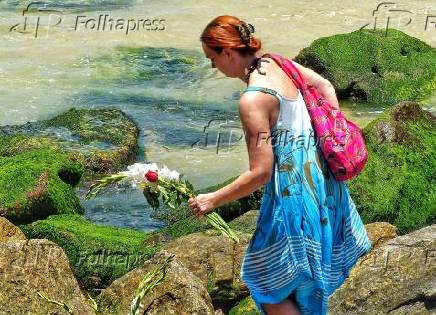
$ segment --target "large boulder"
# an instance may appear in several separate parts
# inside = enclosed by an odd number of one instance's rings
[[[4,217],[0,217],[0,243],[5,242],[17,240],[26,240],[26,237],[20,229],[14,225]]]
[[[215,313],[209,296],[205,287],[200,280],[178,261],[177,258],[173,259],[166,270],[163,281],[146,294],[141,302],[140,314],[179,314],[181,315],[202,314],[206,315]],[[141,266],[131,271],[122,277],[116,280],[98,296],[96,300],[98,304],[100,314],[108,314],[112,315],[128,313],[131,303],[135,296],[136,290],[143,277],[156,266],[163,263],[165,259],[171,256],[167,251],[163,250],[147,261]]]
[[[345,314],[349,315],[356,314],[433,314],[436,310],[436,254],[436,225],[432,225],[410,233],[394,238],[367,254],[358,261],[350,276],[338,290],[330,297],[330,314]]]
[[[83,214],[83,209],[73,189],[79,185],[84,179],[87,187],[91,179],[104,173],[115,172],[134,160],[137,150],[137,138],[138,130],[134,123],[119,110],[110,108],[106,109],[78,110],[73,108],[66,112],[50,119],[38,122],[30,122],[23,125],[0,126],[0,216],[5,216],[14,223],[26,223],[41,219],[53,214],[72,213]]]
[[[76,280],[71,271],[68,259],[62,249],[53,242],[43,239],[33,239],[0,243],[0,275],[1,279],[0,292],[0,313],[5,314],[68,314],[66,310],[61,306],[50,303],[38,295],[38,292],[52,300],[66,304],[72,314],[95,314],[89,303],[82,293]]]
[[[240,243],[235,243],[230,239],[214,229],[211,229],[204,232],[193,233],[164,244],[163,248],[170,253],[175,254],[177,259],[186,267],[198,277],[207,288],[213,300],[215,308],[220,308],[227,311],[234,303],[242,297],[247,295],[248,291],[245,285],[240,279],[240,269],[247,245],[251,237],[251,234],[241,233],[236,232],[240,240]]]
[[[402,101],[416,101],[424,99],[432,93],[436,86],[436,50],[424,42],[395,29],[389,29],[386,37],[385,30],[377,29],[376,31],[363,29],[344,34],[339,34],[317,39],[308,47],[301,50],[294,60],[313,69],[332,82],[340,99],[350,98],[360,100],[379,105],[392,105]]]
[[[367,163],[361,174],[355,178],[347,182],[351,195],[362,218],[365,223],[384,221],[397,226],[399,235],[436,222],[436,191],[434,187],[434,171],[436,167],[436,116],[424,110],[417,103],[409,102],[402,102],[385,111],[367,125],[363,131],[369,155]]]
[[[151,235],[131,229],[99,225],[91,222],[79,215],[53,215],[45,219],[28,224],[19,226],[28,238],[45,238],[54,242],[63,248],[71,263],[72,270],[82,287],[94,292],[98,292],[109,284],[129,271],[139,266],[146,260],[153,256],[160,248],[160,244],[146,244],[149,236]]]
[[[83,213],[83,209],[73,189],[77,184],[83,173],[83,165],[59,150],[48,148],[35,148],[9,156],[0,156],[0,216],[4,216],[14,223],[25,223],[46,217],[51,214],[66,213]],[[19,146],[21,136],[0,137],[0,151],[12,143]]]
[[[131,163],[135,160],[138,149],[137,139],[138,139],[139,130],[133,121],[124,113],[121,110],[113,108],[89,109],[77,109],[73,108],[68,111],[51,119],[42,122],[44,127],[57,130],[60,129],[68,129],[70,133],[70,137],[66,139],[61,137],[61,145],[67,150],[74,151],[79,150],[84,157],[85,167],[88,172],[84,174],[91,177],[94,173],[101,174],[112,173]],[[70,139],[74,137],[73,141]]]
[[[31,122],[21,125],[9,125],[0,127],[0,136],[20,136],[19,141],[12,142],[0,149],[0,156],[10,156],[30,149],[43,147],[58,148],[68,153],[84,165],[84,179],[89,180],[100,174],[115,172],[135,160],[138,149],[137,141],[139,130],[133,121],[120,110],[115,108],[83,109],[70,108],[71,109],[50,119],[36,122]]]

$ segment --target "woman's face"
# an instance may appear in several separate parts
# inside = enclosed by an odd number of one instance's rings
[[[206,44],[202,43],[203,50],[207,58],[211,59],[211,64],[212,68],[217,68],[221,72],[228,77],[236,77],[237,75],[235,71],[234,62],[234,53],[227,49],[223,49],[220,54],[215,51],[207,46]]]

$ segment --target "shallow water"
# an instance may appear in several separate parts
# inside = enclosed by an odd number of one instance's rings
[[[181,172],[198,188],[218,183],[247,169],[248,163],[245,143],[241,137],[237,106],[238,94],[246,87],[242,81],[225,77],[210,67],[209,61],[204,58],[198,37],[202,29],[213,17],[223,14],[240,13],[240,17],[256,27],[256,35],[263,41],[264,51],[275,51],[291,58],[317,38],[355,30],[367,23],[373,23],[372,12],[380,1],[268,1],[142,1],[116,0],[100,2],[95,0],[51,1],[49,7],[59,11],[51,16],[51,25],[63,18],[57,26],[46,27],[49,15],[43,12],[25,13],[28,18],[27,33],[18,32],[23,30],[25,1],[7,0],[0,2],[0,125],[17,124],[48,118],[73,106],[83,108],[114,106],[123,110],[135,120],[141,130],[140,144],[148,161],[163,163]],[[144,230],[155,229],[158,223],[151,220],[143,198],[139,192],[124,192],[111,197],[106,195],[91,201],[83,201],[87,216],[96,222],[133,227]],[[436,39],[436,29],[430,24],[425,31],[426,16],[436,15],[436,7],[432,1],[396,1],[396,8],[411,11],[412,22],[406,26],[407,16],[391,20],[391,25],[434,46]],[[99,29],[84,28],[85,23],[78,23],[78,29],[74,29],[76,21],[85,22],[106,14],[115,19],[165,19],[160,24],[165,30],[145,30],[140,28],[134,31]],[[351,102],[341,102],[341,107],[350,119],[363,126],[385,108],[374,105],[364,106]],[[423,102],[431,111],[435,100],[434,96]],[[41,17],[37,34],[35,25],[37,15]],[[18,23],[14,31],[8,30]],[[143,152],[137,159],[144,159]]]

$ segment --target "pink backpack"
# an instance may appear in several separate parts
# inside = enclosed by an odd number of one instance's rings
[[[359,127],[345,118],[344,114],[340,110],[333,108],[329,101],[323,98],[319,92],[312,86],[307,85],[303,77],[292,61],[276,53],[265,54],[272,58],[284,71],[292,80],[301,93],[306,104],[318,144],[335,178],[339,181],[344,181],[352,178],[358,175],[363,169],[368,157],[368,154],[363,136]]]

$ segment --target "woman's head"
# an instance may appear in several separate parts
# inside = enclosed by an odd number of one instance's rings
[[[253,36],[254,28],[251,24],[248,24],[233,16],[224,15],[217,17],[210,22],[203,31],[200,37],[203,49],[207,57],[211,59],[212,65],[229,77],[239,77],[247,63],[253,58],[255,53],[261,49],[261,41]]]

